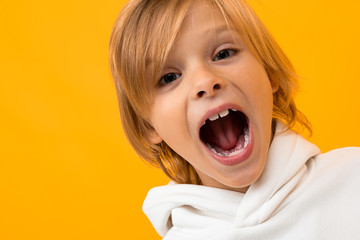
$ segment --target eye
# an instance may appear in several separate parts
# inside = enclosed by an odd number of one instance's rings
[[[236,50],[230,49],[225,49],[220,51],[219,51],[213,60],[213,61],[217,61],[221,60],[226,59],[232,56],[236,53]]]
[[[179,74],[173,73],[170,73],[166,74],[162,77],[161,78],[159,82],[160,87],[162,85],[169,84],[174,81],[181,77],[181,75]]]

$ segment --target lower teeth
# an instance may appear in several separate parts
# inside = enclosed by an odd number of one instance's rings
[[[242,152],[248,144],[249,142],[249,129],[247,128],[245,129],[244,130],[244,145],[241,149],[241,145],[239,145],[234,148],[230,150],[227,150],[221,153],[217,152],[209,143],[206,143],[206,145],[210,151],[217,155],[221,156],[225,156],[228,157],[236,155]]]

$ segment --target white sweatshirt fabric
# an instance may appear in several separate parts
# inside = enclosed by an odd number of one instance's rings
[[[334,150],[322,155],[317,147],[292,131],[283,132],[284,124],[278,122],[276,133],[270,147],[265,168],[259,179],[251,185],[245,194],[231,191],[203,186],[171,183],[166,186],[156,187],[149,191],[143,206],[143,210],[159,234],[166,240],[185,240],[190,239],[203,240],[235,240],[249,239],[253,240],[264,239],[288,240],[331,239],[351,240],[360,239],[360,148],[346,148]]]

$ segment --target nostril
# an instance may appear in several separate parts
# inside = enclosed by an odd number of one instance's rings
[[[220,89],[220,84],[215,84],[213,87],[213,89]]]
[[[212,91],[215,90],[219,90],[221,87],[221,85],[217,83],[218,84],[215,84],[213,85],[213,90],[212,90],[208,91],[203,91],[203,90],[198,92],[197,95],[197,96],[201,98],[203,96],[207,93],[207,92],[211,95],[216,92]]]
[[[204,95],[205,91],[199,91],[197,95],[199,96],[197,97],[202,97]]]

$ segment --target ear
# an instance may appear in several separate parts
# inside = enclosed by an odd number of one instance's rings
[[[279,88],[279,83],[275,81],[271,81],[270,84],[271,82],[272,92],[273,94],[277,92]]]
[[[160,136],[155,129],[151,127],[152,128],[148,130],[148,132],[147,137],[150,142],[154,144],[158,144],[162,142],[163,139]]]

